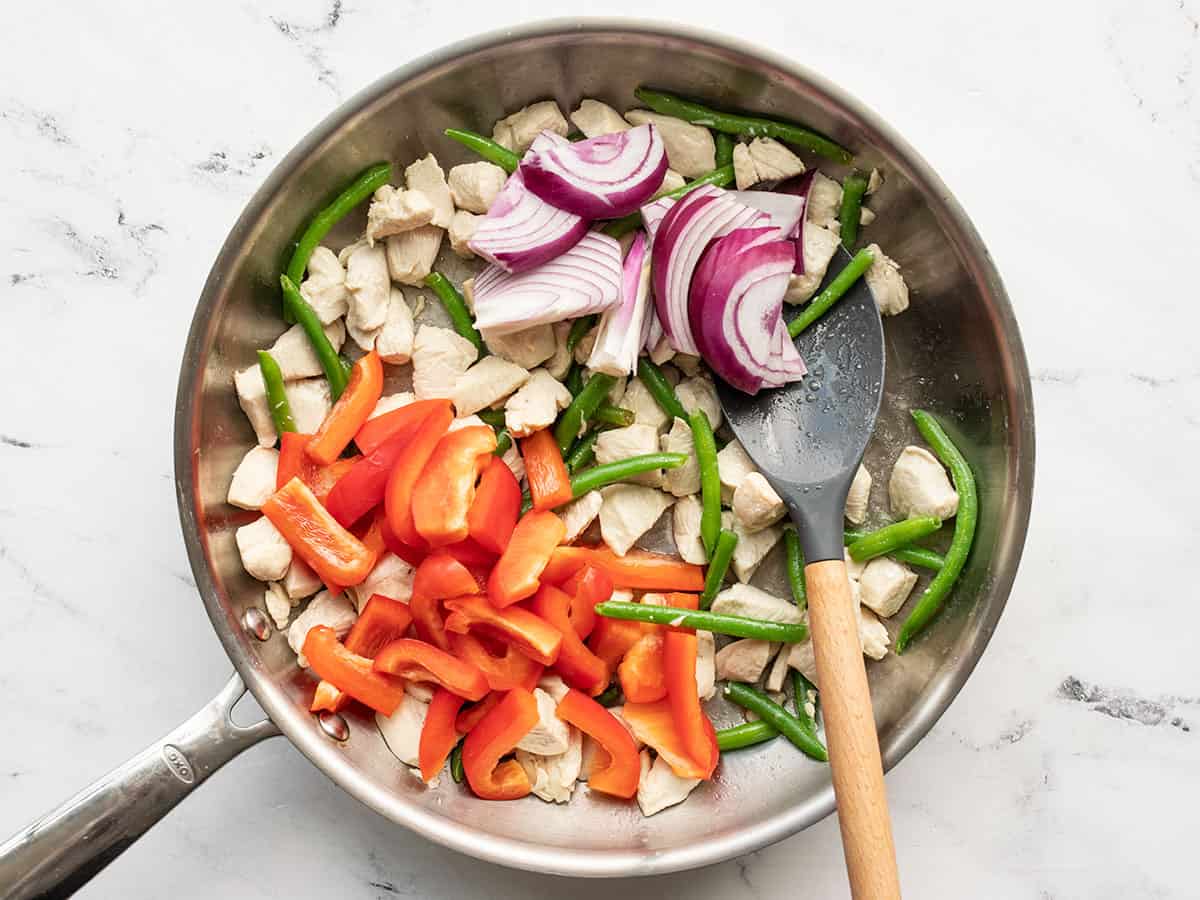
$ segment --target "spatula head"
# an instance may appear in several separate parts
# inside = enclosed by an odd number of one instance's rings
[[[860,279],[829,312],[796,339],[809,371],[804,380],[749,396],[717,380],[718,392],[727,422],[754,462],[788,506],[798,524],[807,562],[843,557],[842,520],[847,492],[875,425],[882,394],[885,361],[882,326],[876,303],[865,281]],[[826,284],[852,257],[841,247],[829,266]]]

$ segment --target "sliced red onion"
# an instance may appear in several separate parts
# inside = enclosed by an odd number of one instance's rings
[[[467,244],[474,252],[507,272],[517,273],[529,270],[559,256],[576,244],[588,230],[588,222],[579,216],[555,207],[530,192],[524,184],[522,174],[520,170],[512,174],[484,217],[479,221],[477,231]]]
[[[807,216],[808,195],[810,190],[817,170],[811,169],[803,174],[784,181],[776,187],[775,192],[793,195],[801,197],[804,202],[802,213],[790,236],[796,242],[796,260],[794,268],[794,274],[805,274],[804,245],[804,229]]]
[[[619,245],[615,239],[598,232],[589,232],[564,253],[536,268],[518,273],[509,273],[497,266],[491,266],[476,278],[474,290],[474,312],[478,329],[500,335],[538,325],[605,311],[617,305],[621,297],[622,264]]]
[[[765,213],[770,217],[771,224],[777,227],[781,238],[789,238],[798,231],[806,205],[806,197],[769,191],[729,191],[729,195],[745,205]]]
[[[726,191],[710,186],[702,186],[683,196],[664,216],[657,228],[652,252],[654,297],[659,321],[671,343],[678,352],[696,355],[698,351],[688,316],[689,290],[695,269],[710,241],[741,228],[761,223],[768,219],[765,215],[734,200]]]
[[[658,130],[650,123],[581,141],[537,148],[537,142],[521,163],[520,170],[529,191],[556,207],[589,219],[617,218],[633,212],[660,188],[668,166],[665,146]]]
[[[787,335],[781,316],[782,301],[794,263],[794,246],[790,240],[780,239],[774,226],[741,228],[715,241],[697,266],[691,287],[689,311],[690,325],[701,355],[717,374],[736,388],[752,395],[763,388],[779,386],[803,376],[803,364],[793,344],[789,353],[780,340]]]
[[[644,226],[651,244],[653,243],[657,230],[662,220],[677,201],[671,198],[661,198],[642,207],[640,211]]]
[[[620,305],[606,311],[600,320],[593,349],[586,364],[591,369],[619,377],[631,374],[637,365],[637,358],[642,345],[643,329],[647,313],[652,310],[649,299],[650,277],[650,259],[645,233],[638,231],[623,264]]]

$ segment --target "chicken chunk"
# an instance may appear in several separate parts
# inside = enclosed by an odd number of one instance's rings
[[[489,331],[481,334],[488,348],[494,354],[510,361],[523,368],[531,370],[554,355],[556,347],[553,325],[542,324],[521,330],[498,335]]]
[[[637,800],[643,815],[648,817],[684,801],[699,784],[701,779],[683,778],[677,775],[662,757],[655,758],[652,763],[649,751],[642,751],[640,758],[641,770],[637,791]]]
[[[867,563],[856,560],[850,555],[848,549],[844,549],[844,559],[848,578],[851,583],[852,593],[857,597],[858,584]]]
[[[599,514],[604,502],[604,498],[600,491],[591,491],[564,506],[557,512],[566,527],[566,532],[563,542],[568,543],[574,541],[589,527]]]
[[[860,644],[865,655],[874,660],[879,660],[886,656],[890,642],[890,637],[885,626],[873,612],[859,604],[858,609],[858,627]]]
[[[388,271],[393,281],[419,287],[432,270],[441,246],[444,230],[436,225],[427,225],[387,238],[385,246]]]
[[[671,423],[672,417],[662,409],[638,376],[629,379],[619,405],[633,412],[635,417],[635,424],[648,425],[661,432]]]
[[[485,214],[505,184],[508,174],[501,167],[485,161],[456,165],[450,170],[448,178],[449,188],[455,206],[470,213]]]
[[[289,645],[298,657],[298,663],[303,668],[308,668],[308,661],[303,655],[303,646],[308,633],[313,628],[319,626],[327,626],[336,632],[339,638],[344,637],[357,619],[357,614],[349,599],[344,596],[335,597],[326,590],[315,595],[305,609],[293,622],[289,628],[287,638]]]
[[[436,211],[432,200],[419,190],[401,190],[391,185],[384,185],[376,190],[369,208],[365,235],[369,245],[374,246],[375,242],[429,224],[433,221]]]
[[[227,501],[230,505],[249,510],[258,510],[276,490],[276,476],[279,454],[275,449],[256,446],[247,453],[234,471],[227,495]]]
[[[415,336],[412,359],[413,367],[413,389],[416,399],[447,398],[452,396],[459,379],[476,360],[477,352],[475,345],[452,330],[423,324],[419,327]]]
[[[404,683],[404,689],[405,693],[423,703],[430,703],[438,687],[435,683],[429,682],[406,680]]]
[[[815,652],[810,638],[802,642],[790,645],[790,650],[787,646],[781,651],[781,655],[786,654],[788,666],[800,672],[810,682],[819,688],[819,681],[815,659]]]
[[[665,145],[670,167],[686,178],[692,178],[711,172],[715,167],[715,144],[711,133],[707,128],[673,117],[639,109],[628,112],[625,118],[634,125],[653,124],[659,131]]]
[[[255,579],[265,582],[279,581],[284,577],[292,560],[292,548],[268,518],[264,516],[239,528],[235,531],[235,538],[244,569]]]
[[[516,760],[525,772],[530,782],[532,794],[548,802],[565,803],[571,799],[575,784],[581,774],[583,734],[575,728],[569,728],[569,741],[566,751],[553,755],[540,755],[531,753],[518,747],[515,754]]]
[[[403,391],[382,396],[368,417],[368,421],[377,417],[401,408],[414,402],[415,396],[410,392]]]
[[[328,380],[322,377],[289,382],[286,386],[285,390],[298,432],[308,434],[316,433],[332,408],[332,400]]]
[[[407,692],[391,717],[376,713],[376,722],[385,743],[394,756],[407,766],[419,766],[419,750],[420,736],[430,707]]]
[[[789,601],[747,584],[735,584],[718,593],[711,606],[711,612],[761,619],[788,624],[798,624],[804,621],[803,614],[799,608]]]
[[[909,307],[909,290],[901,274],[899,264],[884,254],[877,244],[872,244],[867,248],[875,255],[872,264],[865,273],[864,277],[873,294],[881,315],[897,315]]]
[[[387,317],[391,288],[386,253],[382,246],[370,246],[362,245],[349,255],[347,262],[346,284],[350,297],[346,321],[352,336],[371,336],[368,345],[364,347],[362,337],[354,337],[365,351],[373,348],[375,334],[384,324]]]
[[[657,199],[682,187],[686,184],[686,179],[679,173],[672,169],[667,169],[664,175],[661,185],[652,197],[652,200]]]
[[[715,693],[716,672],[715,655],[715,639],[711,631],[696,630],[697,644],[696,678],[698,695],[701,700],[709,700]]]
[[[716,652],[716,674],[718,680],[734,681],[751,683],[759,681],[771,659],[771,645],[768,641],[749,639],[740,639],[727,644]]]
[[[498,356],[488,355],[475,364],[459,377],[450,396],[459,417],[473,414],[507,398],[529,380],[530,372]]]
[[[685,376],[692,377],[697,376],[701,371],[701,362],[699,357],[691,354],[677,353],[672,360],[673,366],[679,369]]]
[[[393,600],[408,602],[412,595],[414,572],[413,566],[399,556],[389,552],[382,556],[368,575],[359,585],[349,589],[352,593],[356,606],[360,612],[373,594],[380,594]]]
[[[651,361],[660,366],[674,359],[677,355],[665,333],[656,343],[649,353]]]
[[[935,516],[944,520],[953,516],[957,513],[959,499],[940,461],[929,451],[921,447],[910,445],[903,449],[894,466],[889,480],[888,489],[891,512],[898,517]]]
[[[886,618],[895,614],[904,604],[918,580],[918,575],[908,567],[887,557],[883,556],[870,560],[859,578],[861,603],[882,617]]]
[[[335,253],[327,247],[319,246],[314,249],[307,265],[307,276],[299,287],[301,295],[313,308],[322,324],[328,325],[344,315],[348,307],[348,296],[344,283],[345,272]]]
[[[547,691],[535,687],[533,693],[536,700],[539,718],[538,723],[516,744],[516,749],[542,756],[551,756],[567,752],[570,736],[568,724],[556,715],[557,702]]]
[[[449,227],[454,211],[454,201],[444,173],[433,154],[429,154],[405,167],[406,185],[410,191],[417,191],[424,195],[434,208],[431,224],[443,229]]]
[[[840,245],[840,237],[832,231],[810,222],[805,224],[803,231],[804,243],[804,273],[790,275],[784,298],[787,303],[796,304],[807,302],[817,291],[824,279],[829,265]]]
[[[862,206],[860,209],[860,219],[859,223],[860,227],[866,227],[873,223],[877,217],[876,213],[868,207]]]
[[[665,489],[677,498],[700,492],[700,467],[694,451],[694,442],[690,426],[683,420],[675,417],[670,431],[660,438],[662,451],[686,454],[689,459],[679,468],[664,470]]]
[[[683,380],[676,387],[676,395],[686,411],[690,414],[698,410],[704,411],[713,429],[717,429],[723,422],[720,402],[712,379],[703,375],[694,375]]]
[[[273,621],[277,629],[282,630],[286,628],[288,619],[292,608],[290,600],[280,582],[271,582],[264,592],[262,608],[266,611]]]
[[[786,515],[786,506],[763,475],[756,471],[746,475],[735,490],[732,502],[732,509],[735,519],[747,533],[757,532],[776,523]]]
[[[838,219],[842,198],[843,189],[839,183],[818,171],[814,173],[807,200],[805,213],[807,221],[836,232],[840,230]]]
[[[555,343],[555,350],[545,363],[545,367],[552,376],[559,380],[564,379],[569,372],[572,360],[572,353],[566,349],[567,340],[572,322],[565,321],[552,324]]]
[[[602,490],[604,501],[599,514],[602,539],[619,556],[624,556],[643,535],[653,527],[663,513],[673,503],[673,498],[658,489],[632,484],[616,484]]]
[[[323,368],[312,347],[311,341],[300,324],[296,324],[284,332],[267,351],[278,365],[285,381],[292,381],[308,377],[323,376]],[[346,331],[341,321],[335,321],[323,327],[324,333],[336,351],[341,349],[345,339]],[[257,365],[249,367],[256,372],[261,380],[261,373]]]
[[[657,430],[651,426],[635,424],[634,425],[606,430],[600,434],[594,446],[595,458],[598,463],[614,462],[632,457],[659,452],[659,438]],[[657,487],[663,483],[662,469],[658,469],[641,474],[629,480],[633,483]]]
[[[733,154],[733,163],[737,188],[743,190],[765,181],[780,181],[801,174],[806,170],[801,159],[780,142],[770,137],[759,137],[753,139],[749,144],[735,143]]]
[[[844,514],[846,519],[853,524],[860,525],[866,520],[870,494],[873,481],[872,477],[864,465],[860,464],[856,472],[849,489],[846,501]]]
[[[323,583],[313,570],[301,559],[293,554],[292,562],[282,582],[284,590],[293,604],[316,593],[323,587]]]
[[[476,255],[469,245],[474,236],[482,217],[463,210],[457,210],[453,216],[447,232],[453,252],[463,259],[472,259]]]
[[[556,703],[560,702],[570,690],[570,688],[559,674],[543,674],[539,679],[536,686],[550,695]]]
[[[593,352],[599,331],[599,325],[594,326],[581,337],[576,344],[574,351],[574,361],[581,365],[585,365]]]
[[[721,489],[722,502],[727,505],[731,505],[737,488],[742,482],[746,476],[757,470],[749,456],[737,440],[732,440],[718,452],[717,458]]]
[[[866,195],[870,196],[882,187],[884,180],[884,176],[878,168],[873,168],[869,174],[868,183],[866,190]]]
[[[570,113],[571,122],[588,138],[625,131],[632,127],[613,107],[599,101],[588,98],[581,101],[579,107]]]
[[[565,138],[568,133],[568,124],[556,103],[550,99],[532,104],[500,120],[495,124],[492,137],[494,141],[519,154],[524,154],[529,148],[535,137],[543,131],[549,131]]]
[[[764,686],[768,692],[778,692],[783,690],[786,681],[788,668],[788,660],[790,653],[788,645],[781,645],[770,667]]]
[[[554,423],[559,411],[567,408],[573,400],[570,392],[544,369],[538,368],[533,371],[524,385],[505,402],[505,423],[511,435],[516,438],[525,437]]]
[[[394,365],[402,365],[409,362],[412,354],[414,335],[413,316],[402,291],[395,287],[391,287],[386,319],[375,340],[374,348],[384,362]]]
[[[234,374],[234,382],[239,402],[253,429],[260,447],[272,447],[276,442],[277,436],[266,397],[265,387],[259,367],[255,365]],[[285,383],[285,392],[298,427],[302,417],[305,425],[313,425],[309,433],[316,431],[329,408],[328,382],[323,377]]]
[[[762,562],[782,537],[783,529],[781,525],[772,525],[754,532],[747,532],[731,513],[722,513],[722,527],[731,529],[737,536],[738,540],[732,558],[732,566],[736,578],[741,582],[748,582],[753,576]]]
[[[677,554],[686,562],[698,565],[705,565],[708,560],[701,536],[702,501],[694,494],[678,497],[672,511],[673,537]]]

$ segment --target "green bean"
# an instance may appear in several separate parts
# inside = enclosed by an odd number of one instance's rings
[[[480,357],[488,355],[487,346],[476,328],[471,314],[462,295],[457,289],[445,276],[438,272],[431,272],[424,280],[427,287],[431,288],[450,317],[452,325],[457,333],[475,345]]]
[[[592,422],[598,425],[605,425],[615,427],[627,427],[635,423],[635,414],[632,410],[603,403],[596,411],[592,417]]]
[[[741,724],[716,731],[717,744],[720,751],[725,752],[753,746],[770,740],[778,736],[779,732],[774,726],[763,720],[758,720]]]
[[[856,253],[849,263],[834,277],[833,281],[804,308],[788,325],[789,335],[794,339],[829,310],[857,281],[873,263],[874,255],[867,247]]]
[[[850,151],[820,133],[799,125],[766,118],[725,113],[666,93],[640,88],[634,92],[638,99],[656,112],[729,134],[756,137],[772,137],[806,149],[826,158],[843,163],[850,163],[854,159]]]
[[[451,752],[449,763],[451,776],[455,782],[461,784],[465,779],[465,773],[462,758],[463,742],[459,741],[455,746]]]
[[[380,187],[388,183],[393,175],[391,163],[377,163],[364,170],[327,206],[315,215],[306,227],[298,241],[286,269],[286,275],[296,286],[302,282],[312,253],[333,227],[355,207],[370,196]],[[289,322],[296,321],[288,316],[288,306],[284,304],[284,319]]]
[[[264,384],[269,411],[277,433],[293,432],[297,430],[288,399],[285,392],[284,381],[279,365],[267,351],[257,351],[260,370]]]
[[[660,195],[657,199],[679,199],[694,189],[706,185],[724,187],[734,181],[734,173],[732,165],[717,168],[691,181],[680,187]],[[615,238],[619,238],[643,225],[640,212],[635,212],[610,222],[603,228],[603,233]]]
[[[605,707],[611,707],[619,704],[622,697],[622,690],[619,682],[614,681],[607,689],[595,698],[596,702]]]
[[[499,456],[503,456],[513,445],[513,440],[507,428],[498,432],[497,437],[497,446],[494,455]]]
[[[839,216],[840,226],[840,235],[842,243],[847,249],[851,248],[857,239],[860,222],[862,201],[868,186],[868,179],[856,171],[846,176],[843,182],[843,188],[842,199]]]
[[[686,454],[661,452],[636,456],[587,468],[571,476],[570,481],[572,488],[573,497],[577,498],[593,490],[618,482],[624,481],[641,474],[659,469],[675,469],[685,464],[688,458]]]
[[[799,608],[804,609],[807,605],[806,581],[804,571],[805,562],[798,534],[794,527],[784,529],[784,539],[786,554],[786,566],[789,583],[794,601]]]
[[[678,608],[612,600],[598,603],[595,608],[597,614],[612,618],[699,629],[739,637],[786,643],[798,643],[808,638],[808,627],[802,623],[783,623],[739,616]]]
[[[594,461],[594,446],[601,432],[598,430],[594,430],[576,441],[565,460],[565,464],[569,474],[573,474],[580,469]]]
[[[687,417],[692,433],[695,453],[700,471],[702,509],[701,522],[701,535],[706,552],[711,560],[715,550],[715,546],[721,526],[721,488],[714,434],[706,413],[700,408]]]
[[[811,733],[800,719],[772,700],[756,688],[749,685],[736,682],[727,682],[724,691],[725,696],[736,704],[752,711],[779,731],[800,750],[813,759],[824,762],[828,760],[826,749],[815,734]]]
[[[699,599],[699,608],[705,610],[710,609],[712,603],[722,586],[738,541],[738,535],[731,530],[723,529],[719,531],[715,546],[706,573],[704,587]]]
[[[732,165],[735,142],[733,136],[727,133],[718,131],[714,134],[715,148],[715,160],[717,168]]]
[[[329,382],[332,396],[335,401],[342,394],[348,381],[348,376],[337,353],[330,342],[316,313],[301,295],[293,280],[286,275],[281,275],[280,280],[283,290],[284,308],[291,310],[295,320],[301,324],[311,343]]]
[[[520,156],[492,140],[469,130],[451,128],[444,131],[445,135],[475,152],[486,160],[499,166],[510,174],[517,170],[520,160]]]
[[[566,453],[580,434],[583,426],[591,418],[595,411],[606,398],[616,383],[616,378],[604,373],[596,372],[591,375],[586,384],[560,418],[555,428],[555,437],[562,453]]]
[[[674,388],[656,364],[649,357],[643,356],[638,359],[638,378],[658,404],[668,415],[686,420],[688,414],[675,392]]]
[[[592,314],[583,316],[574,320],[569,330],[566,342],[566,348],[569,354],[573,354],[577,345],[596,324],[599,318],[597,314]]]
[[[572,361],[566,377],[564,383],[573,397],[577,397],[583,388],[582,371],[582,367]]]
[[[932,516],[922,516],[907,519],[886,526],[863,536],[849,545],[847,549],[851,557],[855,560],[861,562],[889,553],[898,548],[904,547],[937,531],[941,526],[941,520]]]
[[[897,653],[902,653],[909,643],[933,618],[940,610],[962,571],[972,547],[979,511],[979,502],[975,479],[968,462],[934,417],[925,411],[913,410],[912,414],[918,430],[936,455],[950,471],[959,498],[954,533],[945,557],[945,563],[933,578],[900,630],[895,647]]]
[[[889,552],[888,555],[901,562],[936,571],[944,566],[946,560],[935,551],[922,547],[911,546],[898,548]],[[844,533],[844,542],[848,545],[869,533],[867,531],[847,530]]]
[[[794,700],[796,709],[796,715],[804,727],[816,738],[818,732],[815,718],[819,697],[813,684],[798,670],[793,670],[793,679]],[[813,714],[809,714],[805,708],[808,701],[808,694],[809,690],[813,691]]]

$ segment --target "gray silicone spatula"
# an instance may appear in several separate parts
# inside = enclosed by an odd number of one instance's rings
[[[860,279],[828,313],[798,337],[797,343],[810,372],[802,381],[750,397],[717,380],[725,418],[755,464],[787,505],[804,549],[810,624],[841,832],[852,894],[856,900],[891,900],[900,896],[894,849],[874,718],[859,638],[857,603],[853,600],[843,557],[843,512],[847,493],[875,424],[884,382],[884,349],[881,319],[868,286]],[[842,249],[830,266],[830,277],[851,259]]]

